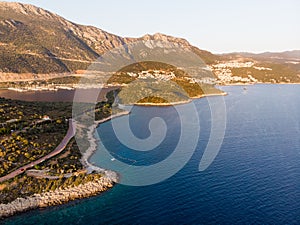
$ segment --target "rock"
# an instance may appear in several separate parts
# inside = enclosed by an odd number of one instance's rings
[[[35,194],[29,197],[25,198],[18,198],[12,202],[5,204],[0,204],[0,218],[11,216],[17,213],[24,212],[32,209],[48,207],[48,206],[59,205],[73,200],[78,199],[89,197],[95,195],[112,187],[115,182],[116,175],[112,176],[113,178],[112,180],[110,176],[104,175],[106,176],[101,177],[97,180],[78,185],[77,187],[71,187],[63,190],[59,189],[40,194]],[[108,174],[113,175],[113,171]]]

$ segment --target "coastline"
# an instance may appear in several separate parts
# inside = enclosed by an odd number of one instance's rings
[[[220,92],[222,93],[218,93],[204,94],[199,96],[191,97],[191,99],[197,99],[206,97],[215,96],[225,96],[229,94],[226,92]]]
[[[94,153],[97,149],[96,139],[94,135],[95,131],[96,128],[101,124],[118,117],[124,116],[130,114],[130,112],[128,111],[125,111],[118,113],[94,122],[95,123],[88,127],[87,135],[90,145],[90,146],[86,151],[86,152],[82,154],[81,162],[88,172],[96,171],[98,172],[102,172],[106,173],[108,171],[111,173],[115,173],[114,171],[110,171],[100,167],[93,165],[88,161],[89,159]],[[169,106],[189,103],[194,99],[202,98],[206,97],[215,96],[225,96],[229,94],[225,92],[220,92],[222,93],[217,93],[201,95],[194,97],[191,98],[185,101],[176,102],[170,103],[136,103],[133,105],[140,106]],[[129,105],[124,105],[120,104],[120,105],[125,106],[131,106]],[[117,173],[116,176],[118,176]]]
[[[121,104],[119,105],[125,106],[129,106],[133,105],[138,106],[155,106],[160,107],[169,106],[185,104],[192,102],[193,99],[198,99],[213,96],[225,96],[229,94],[225,92],[222,92],[220,93],[204,94],[192,97],[191,96],[188,100],[175,102],[165,103],[143,103],[125,104]]]
[[[125,111],[94,122],[95,123],[88,128],[88,132],[87,134],[90,145],[86,152],[82,153],[81,162],[88,172],[92,172],[95,171],[103,174],[103,176],[98,180],[80,185],[76,187],[71,187],[64,189],[58,189],[54,191],[45,192],[40,194],[36,194],[25,198],[19,198],[7,204],[0,204],[0,219],[7,217],[12,216],[18,213],[24,212],[32,209],[43,208],[51,206],[64,204],[72,200],[85,198],[96,195],[113,187],[113,185],[117,182],[119,178],[118,174],[113,171],[108,170],[92,165],[88,160],[94,153],[97,149],[96,139],[94,135],[95,130],[100,124],[121,116],[127,115],[131,112]],[[227,95],[226,91],[221,93],[210,94],[198,96],[191,98],[187,101],[178,102],[172,103],[167,103],[155,104],[151,103],[141,104],[135,104],[141,106],[168,106],[178,104],[185,104],[190,102],[194,99],[212,96],[222,96]],[[300,83],[275,83],[278,84],[295,84],[299,85]],[[258,84],[274,84],[272,83],[255,83]],[[217,85],[220,86],[232,86],[230,85]]]
[[[87,90],[92,89],[99,88],[98,86],[92,86],[88,87],[76,86],[77,85],[70,86],[64,85],[66,86],[61,86],[57,85],[59,86],[47,87],[38,87],[24,88],[4,87],[5,88],[0,87],[0,90],[6,90],[18,93],[43,92],[56,92],[60,90],[68,90],[73,91],[77,89]],[[189,103],[191,99],[193,99],[211,96],[225,95],[227,94],[218,93],[214,93],[216,94],[206,94],[199,96],[192,97],[188,100],[175,102],[171,103],[136,103],[133,105],[144,106],[167,106],[183,104]],[[300,83],[300,82],[281,82],[277,83],[267,82],[258,82],[254,83],[222,83],[214,85],[217,87],[220,86],[248,86],[265,84],[268,85],[299,85]],[[100,88],[113,88],[117,87],[119,87],[114,85],[110,86],[111,85],[107,85]]]
[[[89,147],[86,151],[87,152],[82,153],[82,156],[80,161],[90,174],[91,171],[103,172],[106,174],[112,174],[116,177],[118,177],[117,173],[116,173],[112,171],[101,168],[91,164],[88,160],[94,153],[97,149],[96,139],[94,135],[97,127],[102,123],[106,122],[115,118],[127,115],[131,112],[128,111],[125,111],[118,113],[94,122],[95,123],[88,127],[87,135],[90,146]]]
[[[54,191],[45,192],[40,194],[35,194],[32,196],[25,198],[19,198],[7,204],[0,204],[0,219],[15,215],[15,214],[25,212],[33,209],[42,208],[64,204],[68,202],[76,199],[80,199],[89,197],[94,196],[109,189],[113,187],[114,183],[117,183],[117,178],[113,179],[109,177],[105,173],[100,179],[82,184],[80,184],[77,186],[64,189],[59,188]]]
[[[223,84],[224,83],[220,84],[216,84],[215,86],[244,86],[261,85],[265,84],[268,85],[299,85],[300,83],[300,82],[281,82],[277,83],[267,82],[257,82],[255,83],[231,83],[225,84],[227,83]]]
[[[142,106],[159,106],[157,107],[164,106],[168,106],[177,105],[190,103],[193,100],[191,99],[187,99],[189,100],[175,102],[165,103],[142,103],[126,104],[125,106],[131,105]]]
[[[83,153],[80,161],[86,169],[88,173],[96,172],[103,175],[98,180],[92,181],[73,187],[64,188],[64,189],[59,188],[53,191],[44,192],[40,194],[35,194],[31,196],[23,198],[18,198],[11,202],[6,204],[0,204],[0,220],[14,215],[20,213],[35,209],[42,208],[64,204],[73,200],[91,197],[103,192],[113,187],[114,184],[118,182],[119,177],[118,174],[113,171],[104,169],[93,165],[88,162],[88,160],[97,148],[96,140],[94,136],[94,132],[98,125],[114,118],[129,114],[128,110],[123,112],[119,113],[97,121],[95,121],[93,125],[88,128],[88,137],[90,146],[85,153]]]

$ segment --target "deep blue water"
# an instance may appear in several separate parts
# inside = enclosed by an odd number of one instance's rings
[[[227,122],[225,136],[220,152],[207,170],[199,173],[198,166],[210,135],[211,117],[207,99],[203,98],[194,101],[199,113],[201,130],[198,145],[190,160],[178,173],[160,183],[148,186],[128,186],[119,184],[109,191],[96,197],[70,203],[66,205],[42,210],[35,210],[3,221],[8,224],[183,224],[300,224],[300,85],[256,85],[247,87],[246,91],[242,86],[220,87],[230,95],[225,96]],[[132,131],[139,138],[149,137],[148,120],[155,115],[164,118],[168,127],[166,138],[160,146],[149,152],[138,152],[130,150],[120,143],[115,136],[110,121],[99,126],[98,131],[103,144],[116,159],[132,165],[147,166],[159,162],[172,154],[172,150],[177,145],[180,132],[177,112],[171,107],[134,107],[129,117]],[[99,150],[90,160],[95,163],[100,164],[113,165],[114,161],[108,160],[104,163]]]

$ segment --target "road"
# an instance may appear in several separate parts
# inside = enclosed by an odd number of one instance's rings
[[[60,153],[64,150],[67,144],[68,144],[72,137],[74,137],[76,130],[75,122],[71,119],[69,119],[69,127],[67,132],[65,136],[59,145],[50,153],[37,160],[30,163],[22,167],[21,167],[14,171],[0,178],[0,183],[15,177],[16,176],[23,173],[28,169],[33,167],[38,164],[42,163],[43,161],[47,160]]]

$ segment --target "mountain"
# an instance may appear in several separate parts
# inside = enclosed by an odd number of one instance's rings
[[[256,59],[274,60],[284,60],[286,61],[291,60],[300,61],[300,50],[292,50],[294,51],[276,52],[266,52],[257,54],[251,53],[235,53],[246,57],[258,58]]]
[[[300,82],[300,68],[299,51],[294,51],[279,53],[265,53],[261,54],[243,53],[235,53],[220,55],[216,55],[193,46],[186,40],[158,33],[153,35],[148,34],[138,38],[130,38],[122,37],[104,31],[96,27],[79,25],[69,21],[58,15],[48,11],[32,5],[26,4],[7,2],[0,2],[0,73],[5,74],[9,74],[10,78],[16,74],[26,73],[35,74],[45,74],[37,77],[42,78],[47,78],[46,74],[59,74],[59,75],[75,73],[81,70],[85,70],[99,57],[109,50],[134,42],[142,40],[156,40],[169,41],[182,47],[187,48],[200,57],[209,66],[216,77],[217,83],[224,84],[232,83],[279,82]],[[5,81],[7,76],[3,75],[0,80]],[[132,57],[128,51],[128,56]]]
[[[190,45],[186,40],[161,34],[150,35],[146,35],[140,38],[124,38],[104,31],[95,27],[79,25],[71,22],[55,14],[43,9],[31,5],[18,3],[4,2],[0,2],[0,72],[6,72],[23,73],[27,72],[34,73],[54,73],[73,72],[77,70],[84,70],[96,59],[102,54],[109,50],[137,40],[157,40],[157,39],[174,41],[194,49],[199,55],[203,54],[209,60],[214,60],[215,56],[208,52],[200,50],[195,47]]]
[[[103,52],[126,43],[125,39],[115,35],[106,32],[94,27],[78,25],[50,12],[34,6],[25,4],[18,3],[0,2],[0,48],[1,54],[0,63],[0,67],[3,72],[12,72],[19,73],[23,72],[40,73],[57,73],[74,71],[78,69],[84,69]]]

